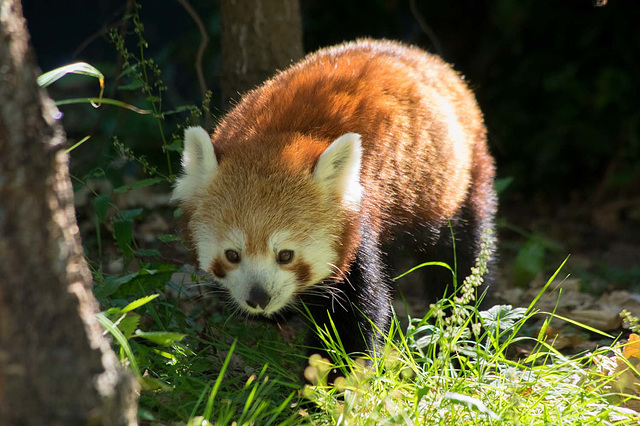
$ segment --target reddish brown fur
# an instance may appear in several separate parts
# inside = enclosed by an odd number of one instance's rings
[[[354,132],[362,136],[363,153],[361,177],[364,193],[360,215],[368,218],[370,225],[384,237],[392,235],[396,227],[419,223],[441,224],[456,214],[467,197],[472,175],[488,186],[493,178],[493,161],[487,151],[484,125],[474,97],[458,75],[443,60],[417,49],[392,42],[361,41],[318,51],[248,94],[218,125],[212,138],[221,169],[229,168],[219,176],[233,176],[233,181],[216,182],[209,192],[219,200],[232,196],[242,198],[211,207],[200,220],[216,220],[222,229],[244,223],[249,237],[247,252],[256,252],[264,248],[268,236],[275,228],[269,224],[293,223],[295,232],[302,236],[320,228],[334,237],[341,271],[348,267],[359,244],[358,230],[359,218],[346,210],[332,211],[315,200],[320,197],[310,180],[301,177],[310,175],[319,155],[334,140],[345,133]],[[291,203],[303,203],[305,209],[314,213],[315,223],[304,223],[292,213]],[[251,188],[234,196],[227,188]],[[257,220],[252,217],[265,210],[271,213]],[[304,199],[292,199],[292,193],[305,193]],[[451,137],[451,129],[461,132],[462,137]],[[247,206],[241,211],[229,207],[238,205]],[[472,193],[469,202],[475,203]]]
[[[228,266],[226,262],[218,258],[215,258],[211,266],[211,270],[214,276],[218,278],[225,278],[227,273]]]
[[[311,266],[307,263],[302,260],[296,260],[291,267],[285,267],[285,269],[291,270],[295,275],[298,282],[303,286],[307,284],[313,284],[309,282],[311,275]]]

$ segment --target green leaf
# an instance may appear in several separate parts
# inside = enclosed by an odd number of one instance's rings
[[[166,243],[170,242],[181,241],[181,238],[178,236],[174,234],[161,234],[163,235],[159,235],[158,238],[159,240]]]
[[[179,139],[175,139],[172,143],[165,146],[165,149],[169,151],[174,151],[180,153],[184,152],[183,151],[183,145],[181,140]]]
[[[120,330],[114,325],[112,321],[107,318],[103,313],[97,313],[96,317],[100,323],[116,340],[121,346],[128,358],[130,363],[131,368],[138,378],[142,377],[135,357],[127,340]]]
[[[188,111],[193,111],[198,109],[199,108],[193,105],[184,105],[176,108],[172,110],[165,111],[164,110],[163,115],[171,115]]]
[[[538,273],[542,271],[544,264],[544,256],[545,252],[543,244],[536,239],[531,239],[518,251],[514,265],[513,274],[513,278],[516,285],[523,285],[531,281]]]
[[[237,342],[237,337],[233,342],[226,357],[220,370],[218,376],[210,393],[207,402],[204,413],[205,420],[209,422],[213,409],[214,401],[218,391],[223,379],[225,373],[231,361],[231,358],[236,346]]]
[[[65,150],[65,153],[68,153],[72,151],[88,140],[91,136],[89,135],[87,136],[86,136],[82,139],[69,148]]]
[[[141,316],[135,312],[131,312],[118,323],[118,327],[127,339],[131,338],[135,331],[139,325]]]
[[[129,282],[139,275],[139,272],[134,272],[121,277],[115,276],[116,275],[107,277],[104,283],[99,285],[94,286],[94,293],[99,299],[103,299],[110,296],[116,292],[122,285]]]
[[[160,345],[165,346],[170,346],[177,342],[181,341],[187,335],[182,333],[162,332],[145,332],[137,330],[134,337],[140,337],[153,342]]]
[[[137,90],[143,87],[144,87],[144,85],[141,81],[137,80],[135,80],[130,83],[125,85],[121,85],[116,88],[119,90],[128,90],[132,91]]]
[[[160,263],[153,269],[144,268],[140,270],[134,280],[120,287],[115,296],[126,297],[133,295],[146,295],[150,293],[164,290],[167,282],[170,280],[173,273],[179,269],[179,265]]]
[[[416,394],[416,398],[419,402],[422,398],[423,397],[428,394],[433,390],[431,387],[421,387]]]
[[[163,391],[167,392],[172,390],[172,387],[158,379],[148,376],[144,376],[140,378],[141,389],[144,391]]]
[[[135,71],[139,66],[138,62],[124,69],[117,77],[117,79],[121,79],[120,78],[129,74]]]
[[[134,189],[146,187],[153,185],[160,182],[165,180],[161,178],[147,178],[149,179],[144,179],[136,181],[130,184],[123,185],[119,187],[114,189],[114,193],[123,193]]]
[[[426,262],[416,266],[412,268],[398,276],[392,279],[395,281],[421,268],[429,266],[438,266],[447,269],[453,273],[453,269],[447,264],[443,262],[435,261],[431,261],[433,262]]]
[[[136,300],[130,303],[121,310],[122,313],[125,313],[131,311],[148,303],[158,297],[159,297],[159,294],[156,294],[148,296]]]
[[[142,207],[137,209],[125,210],[119,212],[119,219],[132,220],[140,217],[143,211]]]
[[[553,312],[546,312],[542,311],[540,312],[550,316],[550,318],[557,318],[569,323],[577,327],[587,330],[592,333],[597,334],[609,339],[615,339],[615,336],[612,335],[599,330],[586,324],[580,322],[567,317],[562,316],[557,314]]]
[[[508,177],[495,179],[494,184],[494,188],[497,194],[501,194],[503,192],[510,186],[514,179],[513,175]]]
[[[162,256],[160,252],[156,249],[139,249],[134,251],[134,255],[138,257],[160,257]]]
[[[86,98],[76,98],[54,101],[55,105],[58,106],[73,104],[86,103],[90,103],[96,108],[100,107],[102,103],[116,106],[127,109],[142,115],[151,114],[152,112],[151,110],[147,110],[141,109],[129,104],[122,101],[117,100],[108,98],[97,97],[88,97]]]
[[[481,311],[479,314],[483,320],[485,326],[489,328],[494,333],[498,328],[502,331],[512,328],[517,321],[521,320],[525,316],[527,309],[522,307],[514,308],[510,305],[497,305],[492,307],[487,311]]]
[[[92,200],[95,211],[99,221],[102,223],[105,221],[107,211],[109,206],[110,200],[110,194],[105,194],[103,195],[98,195]]]
[[[64,76],[71,73],[85,75],[94,77],[98,79],[101,89],[101,96],[104,89],[104,75],[96,68],[89,64],[82,62],[76,63],[57,68],[41,75],[37,79],[37,83],[42,87],[47,87]]]
[[[114,237],[121,251],[125,257],[132,257],[133,251],[132,253],[131,245],[133,238],[133,220],[128,218],[121,218],[113,220],[114,232]]]
[[[568,260],[570,256],[567,256],[560,266],[556,270],[538,292],[538,293],[530,303],[527,309],[528,312],[530,312],[536,304],[537,302],[542,296],[546,291],[550,285],[555,279],[564,266]]]
[[[483,402],[476,398],[466,395],[458,393],[452,392],[445,392],[443,398],[455,403],[474,409],[474,410],[487,415],[495,420],[500,420],[499,416],[485,405]]]

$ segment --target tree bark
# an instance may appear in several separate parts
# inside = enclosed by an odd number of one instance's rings
[[[239,99],[238,95],[251,89],[272,75],[275,71],[286,67],[303,56],[302,35],[302,27],[299,0],[221,0],[222,50],[222,95],[223,105],[227,105],[230,99]]]
[[[73,194],[68,172],[68,155],[64,152],[65,134],[54,118],[59,112],[36,82],[37,69],[28,45],[28,35],[19,0],[1,0],[0,5],[0,425],[37,424],[58,425],[95,424],[114,425],[131,425],[136,423],[137,383],[123,370],[105,338],[95,316],[97,304],[90,290],[91,276],[84,261],[73,205]]]

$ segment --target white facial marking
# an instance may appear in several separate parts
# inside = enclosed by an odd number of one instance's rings
[[[293,249],[287,245],[288,241],[290,246],[294,243],[291,240],[292,233],[287,230],[280,230],[274,232],[269,236],[267,244],[269,248],[273,250],[276,254],[280,250],[289,249]]]
[[[362,196],[362,188],[360,184],[360,177],[362,150],[360,135],[355,133],[347,133],[334,141],[320,156],[314,172],[314,176],[323,187],[330,191],[335,191],[340,195],[344,205],[355,210],[359,208]]]
[[[316,284],[330,276],[333,270],[333,266],[337,261],[337,254],[333,248],[334,244],[329,235],[321,232],[317,232],[309,237],[309,242],[305,248],[304,255],[305,260],[310,264],[312,273],[311,284]]]
[[[211,267],[214,260],[218,257],[224,257],[225,250],[229,249],[237,251],[240,255],[242,261],[242,252],[246,245],[246,237],[243,231],[236,229],[231,230],[224,238],[220,240],[216,239],[214,230],[207,226],[195,226],[192,233],[196,236],[195,241],[197,252],[198,260],[200,268],[207,270]]]
[[[199,232],[194,235],[198,235],[195,241],[199,266],[202,269],[208,270],[212,265],[213,261],[216,257],[218,252],[217,242],[213,236],[213,234],[209,229],[197,231]]]
[[[185,201],[190,199],[208,185],[215,174],[218,165],[210,135],[201,127],[190,127],[185,130],[184,139],[184,149],[182,157],[183,174],[176,182],[172,195],[172,200]]]

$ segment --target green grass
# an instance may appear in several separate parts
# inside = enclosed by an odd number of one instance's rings
[[[319,423],[338,424],[417,424],[422,425],[445,424],[572,424],[576,425],[625,424],[638,422],[637,413],[610,405],[609,399],[616,396],[604,391],[605,385],[616,378],[605,378],[590,371],[587,367],[597,355],[606,353],[610,350],[604,347],[596,353],[566,358],[542,342],[530,356],[523,360],[511,360],[505,357],[506,350],[516,339],[511,330],[499,339],[461,341],[451,350],[436,343],[433,351],[438,353],[425,354],[421,344],[420,326],[425,324],[420,320],[405,334],[396,329],[381,358],[374,360],[372,368],[364,369],[360,365],[348,362],[353,375],[333,388],[324,384],[306,387],[302,394],[323,409],[316,419]],[[516,328],[526,317],[514,324]]]
[[[401,328],[399,319],[395,317],[380,354],[367,359],[351,359],[325,329],[316,327],[333,357],[331,361],[315,356],[306,361],[300,339],[287,343],[272,324],[246,322],[230,315],[220,303],[206,304],[183,296],[194,289],[199,291],[196,300],[206,295],[206,284],[193,275],[194,284],[169,282],[169,291],[158,296],[135,299],[120,293],[122,289],[138,289],[141,296],[149,285],[155,288],[154,274],[129,274],[130,281],[121,279],[119,288],[101,301],[111,307],[101,314],[101,321],[114,335],[114,345],[124,364],[136,371],[143,388],[140,400],[140,421],[155,424],[275,424],[337,424],[344,425],[405,424],[423,425],[444,424],[573,424],[577,425],[638,424],[637,412],[617,406],[638,398],[620,393],[619,377],[624,374],[633,381],[639,376],[620,370],[615,374],[604,374],[595,367],[620,348],[608,347],[571,357],[563,356],[545,340],[545,330],[553,313],[541,314],[535,308],[536,298],[527,309],[498,306],[479,313],[475,307],[458,305],[480,282],[486,260],[481,257],[478,267],[461,288],[449,297],[431,306],[425,317],[410,319],[408,327]],[[547,316],[537,337],[522,336],[520,332],[527,321],[542,315]],[[335,365],[346,377],[327,385],[326,374]],[[519,357],[509,356],[510,348],[518,345],[532,348],[530,352]],[[315,384],[302,386],[302,371]],[[96,284],[96,294],[104,294],[100,287],[110,285],[105,281]],[[557,270],[540,293],[558,276]]]

